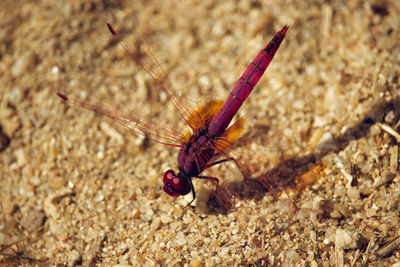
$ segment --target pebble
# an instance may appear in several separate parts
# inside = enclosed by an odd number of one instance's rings
[[[332,133],[328,132],[325,132],[320,139],[316,146],[316,149],[321,150],[329,150],[333,148],[335,144]]]
[[[300,256],[298,254],[295,250],[289,250],[286,254],[287,260],[290,262],[298,262],[300,260]]]
[[[162,214],[161,217],[161,221],[164,225],[165,224],[169,223],[173,221],[172,217],[166,214]]]
[[[348,188],[347,194],[350,199],[354,201],[360,199],[360,193],[359,189],[354,187],[349,187],[351,188]]]
[[[30,210],[30,211],[24,214],[22,219],[20,222],[21,226],[22,226],[29,231],[31,231],[42,225],[44,222],[45,216],[43,212],[39,210]]]
[[[79,252],[75,249],[73,249],[73,250],[69,252],[67,256],[68,258],[68,266],[74,266],[79,265],[79,262],[81,262],[82,258]]]
[[[386,123],[390,123],[389,124],[393,122],[395,120],[396,116],[393,110],[389,112],[388,112],[384,119]]]
[[[346,230],[338,229],[336,230],[335,239],[335,246],[339,249],[353,249],[357,248],[357,244],[356,240],[352,238],[352,237]]]
[[[26,156],[24,150],[21,148],[16,150],[15,149],[14,154],[17,160],[17,163],[18,167],[23,167],[26,163]]]
[[[124,142],[124,140],[122,136],[115,128],[111,127],[108,123],[104,122],[101,122],[100,125],[100,129],[107,135],[112,139],[116,141],[119,144],[123,144]]]
[[[17,59],[13,66],[12,65],[11,71],[12,75],[17,76],[19,76],[23,74],[32,69],[35,63],[36,59],[36,58],[35,54],[31,51],[27,51],[27,52]]]

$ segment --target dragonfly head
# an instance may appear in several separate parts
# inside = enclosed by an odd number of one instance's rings
[[[163,178],[164,185],[163,189],[168,195],[172,196],[176,196],[185,195],[189,193],[191,191],[192,187],[190,182],[189,179],[180,174],[180,172],[177,176],[173,170],[168,170],[164,173]]]

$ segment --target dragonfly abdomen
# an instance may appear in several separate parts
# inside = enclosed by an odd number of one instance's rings
[[[284,26],[274,37],[268,44],[255,58],[252,62],[246,69],[235,86],[224,105],[210,123],[208,129],[209,136],[220,136],[225,130],[243,103],[248,97],[252,90],[264,73],[266,69],[272,60],[284,37],[288,27]]]

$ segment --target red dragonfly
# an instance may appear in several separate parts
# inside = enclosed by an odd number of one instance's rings
[[[279,31],[275,35],[265,48],[260,51],[241,76],[225,102],[217,101],[210,101],[205,105],[193,110],[190,105],[184,101],[170,85],[167,77],[157,70],[158,62],[145,51],[138,51],[123,42],[108,20],[107,27],[117,42],[124,48],[140,67],[145,70],[165,93],[187,125],[190,129],[183,133],[169,127],[161,127],[146,120],[135,114],[120,111],[113,105],[102,103],[91,104],[86,101],[79,100],[72,95],[62,92],[57,92],[58,96],[67,102],[80,107],[108,117],[134,132],[142,135],[147,138],[165,145],[179,147],[180,151],[178,157],[178,173],[168,169],[163,176],[164,185],[163,190],[169,195],[175,197],[188,194],[192,191],[193,198],[186,207],[190,205],[195,199],[196,195],[192,181],[192,177],[212,181],[216,186],[216,193],[219,189],[219,178],[201,175],[203,171],[223,162],[233,161],[240,170],[239,161],[232,155],[233,143],[240,135],[243,129],[243,122],[241,118],[229,126],[233,118],[269,65],[283,40],[288,29],[286,25]],[[229,191],[225,190],[224,194],[231,198]],[[232,203],[227,203],[226,208]]]

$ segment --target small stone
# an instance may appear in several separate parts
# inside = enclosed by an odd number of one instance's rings
[[[24,150],[21,148],[20,148],[16,150],[15,149],[14,154],[17,160],[17,163],[18,167],[23,167],[26,163],[26,156]]]
[[[11,69],[11,73],[15,76],[18,76],[23,74],[32,69],[34,64],[35,64],[36,58],[35,54],[31,51],[28,50],[27,52],[17,59]]]
[[[11,199],[12,198],[8,195],[6,195],[1,198],[1,204],[2,210],[6,215],[10,215],[16,210],[17,206]]]
[[[396,116],[395,115],[394,111],[393,110],[386,114],[384,121],[385,119],[385,122],[389,124],[393,122]]]
[[[368,218],[376,216],[377,212],[377,208],[378,209],[376,205],[374,203],[373,206],[370,208],[366,209],[366,214]]]
[[[44,202],[44,211],[46,215],[54,219],[55,220],[59,219],[61,215],[59,211],[58,212],[57,202],[58,204],[61,200],[61,199],[72,194],[72,191],[68,188],[63,188],[59,190],[54,194],[52,194],[47,197]]]
[[[112,127],[107,123],[105,122],[101,122],[100,127],[101,130],[112,139],[116,141],[119,144],[123,144],[124,142],[124,140],[122,136],[117,130]]]
[[[335,239],[335,246],[339,249],[352,249],[357,248],[357,242],[352,237],[346,230],[338,229],[336,230]]]
[[[140,214],[140,210],[138,209],[133,209],[131,213],[131,217],[132,219],[136,219],[139,218]]]
[[[153,217],[154,213],[154,212],[150,206],[149,205],[145,205],[143,206],[142,206],[140,210],[140,214],[143,220],[148,221]]]
[[[321,150],[329,150],[333,148],[335,144],[335,142],[332,133],[328,132],[325,132],[322,136],[318,143],[317,142],[316,149]]]
[[[82,260],[82,258],[79,252],[75,249],[73,249],[73,250],[69,252],[67,256],[68,258],[68,266],[73,266],[80,265],[80,263]]]
[[[69,238],[70,237],[66,234],[62,234],[58,236],[58,240],[64,242],[66,242]]]
[[[326,244],[329,244],[331,242],[335,242],[336,229],[334,227],[330,227],[326,230],[325,234],[325,238],[323,242]]]
[[[176,234],[175,241],[179,244],[177,245],[181,246],[187,243],[186,237],[185,237],[183,232],[178,232],[177,236]]]
[[[40,226],[44,223],[45,216],[43,212],[38,210],[30,210],[29,212],[25,213],[20,223],[23,227],[29,231],[31,231]]]
[[[200,266],[202,266],[202,262],[200,260],[196,259],[191,261],[191,266],[195,267]]]
[[[360,199],[360,193],[358,189],[353,187],[349,187],[351,188],[348,188],[347,194],[350,199],[354,201]]]
[[[298,262],[300,260],[300,256],[298,254],[295,250],[289,250],[286,254],[287,260],[290,262]]]
[[[395,173],[397,171],[398,167],[399,158],[398,155],[398,145],[395,145],[390,148],[390,172]]]
[[[342,215],[338,210],[334,209],[330,214],[330,217],[333,218],[337,219],[342,217]]]
[[[161,219],[158,217],[156,217],[151,224],[150,227],[151,230],[156,231],[160,228],[161,224]]]
[[[169,223],[173,221],[172,217],[166,214],[162,214],[161,217],[161,221],[164,225],[165,224]]]
[[[58,189],[62,188],[65,184],[66,182],[64,178],[60,176],[56,176],[51,179],[50,178],[49,185],[54,189]]]
[[[214,248],[219,248],[221,245],[221,241],[219,240],[215,240],[215,241],[211,243],[211,247]]]
[[[375,124],[370,127],[370,132],[371,136],[376,136],[380,134],[382,130],[378,123]]]

